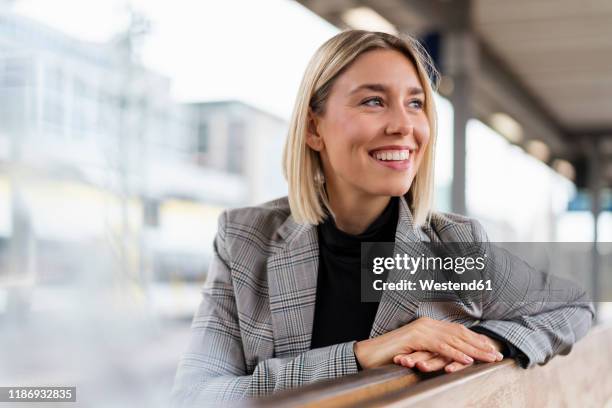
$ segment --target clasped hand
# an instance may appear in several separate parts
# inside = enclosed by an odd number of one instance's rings
[[[356,357],[363,369],[393,363],[425,371],[434,371],[443,369],[447,372],[453,372],[458,371],[472,364],[476,361],[495,362],[503,359],[502,350],[502,343],[487,336],[475,332],[460,324],[441,321],[426,317],[422,317],[406,325],[377,337],[355,343],[354,349]]]

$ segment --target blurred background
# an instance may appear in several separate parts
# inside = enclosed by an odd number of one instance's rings
[[[299,82],[310,57],[323,42],[346,27],[410,34],[422,40],[442,75],[438,96],[439,122],[436,169],[436,210],[467,214],[482,221],[492,241],[605,243],[612,241],[612,3],[606,0],[514,0],[299,0],[162,1],[158,0],[0,0],[0,385],[77,385],[77,400],[89,406],[165,406],[179,357],[188,342],[190,320],[198,305],[220,213],[225,208],[257,204],[286,194],[287,187],[281,173],[281,153]],[[610,246],[588,245],[592,261],[581,273],[588,274],[590,290],[601,295],[612,270]],[[611,315],[601,302],[600,317]]]

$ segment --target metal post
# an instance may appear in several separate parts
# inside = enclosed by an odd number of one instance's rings
[[[598,246],[598,222],[601,211],[601,181],[602,177],[601,168],[601,158],[597,140],[594,140],[590,147],[589,167],[588,171],[589,175],[589,188],[591,195],[591,211],[593,218],[593,234],[592,257],[591,283],[592,294],[595,304],[596,312],[599,307],[598,303],[600,300],[600,263],[601,261]]]
[[[466,197],[466,143],[467,139],[466,128],[468,120],[473,117],[472,103],[472,79],[478,70],[479,49],[477,40],[471,29],[470,18],[471,0],[461,0],[459,7],[454,8],[452,23],[443,35],[442,50],[442,68],[443,74],[452,80],[452,91],[450,95],[450,100],[454,109],[454,118],[453,129],[454,133],[453,150],[453,178],[451,190],[451,206],[454,213],[467,214]]]
[[[451,98],[451,102],[454,108],[453,131],[453,174],[451,190],[451,207],[453,212],[460,214],[467,214],[466,193],[466,152],[467,135],[466,133],[467,123],[471,115],[471,111],[469,106],[471,81],[467,75],[455,75],[453,79],[454,85],[454,89]]]

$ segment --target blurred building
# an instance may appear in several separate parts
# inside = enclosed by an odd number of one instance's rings
[[[280,118],[238,101],[194,103],[190,105],[194,110],[198,130],[197,143],[197,162],[204,167],[242,176],[246,182],[245,203],[258,203],[287,194],[287,189],[281,170],[281,156],[287,128],[286,122]]]
[[[0,273],[10,281],[33,282],[69,282],[73,277],[88,271],[91,257],[104,263],[104,268],[123,271],[136,282],[199,280],[204,278],[219,214],[224,208],[258,203],[287,193],[280,166],[286,123],[281,119],[238,101],[181,104],[172,99],[170,80],[134,62],[120,43],[98,44],[80,41],[29,19],[3,12],[0,17],[0,188]],[[116,248],[107,252],[109,243]],[[186,306],[192,314],[193,304]]]

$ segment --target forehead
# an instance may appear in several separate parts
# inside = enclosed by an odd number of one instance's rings
[[[366,52],[357,57],[344,73],[339,77],[336,82],[338,89],[347,90],[366,82],[380,82],[385,83],[392,87],[413,87],[420,86],[421,82],[413,63],[403,54],[396,50],[382,49],[378,49]]]

